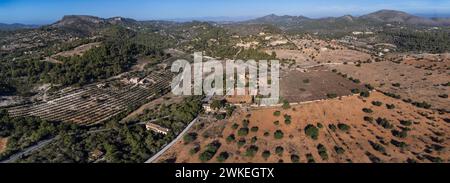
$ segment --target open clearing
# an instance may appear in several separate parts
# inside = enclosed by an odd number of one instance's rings
[[[4,152],[6,150],[6,146],[8,141],[8,138],[0,138],[0,153]]]
[[[357,89],[360,91],[366,90],[363,84],[359,84],[355,83],[332,72],[326,71],[318,71],[306,72],[294,71],[290,71],[287,73],[283,73],[280,82],[280,90],[282,98],[287,100],[291,103],[308,101],[324,99],[328,98],[326,94],[334,94],[337,96],[344,96],[352,94],[351,89]]]
[[[367,64],[363,64],[359,67],[352,65],[330,65],[329,67],[348,75],[348,77],[352,77],[360,80],[364,83],[368,83],[382,91],[396,94],[401,96],[402,99],[412,99],[413,101],[422,102],[424,101],[432,105],[432,108],[437,109],[444,109],[448,110],[450,107],[450,99],[440,97],[438,96],[443,94],[450,95],[450,93],[447,86],[443,86],[443,84],[450,82],[448,73],[437,73],[440,71],[434,70],[427,70],[414,67],[407,64],[397,63],[386,61],[383,62],[375,62]]]
[[[354,96],[293,106],[289,109],[275,108],[263,108],[237,111],[230,119],[208,124],[212,127],[194,128],[193,132],[199,133],[197,140],[188,144],[180,141],[165,153],[158,161],[163,162],[168,159],[172,162],[201,162],[198,155],[203,152],[208,144],[217,140],[221,145],[214,157],[209,162],[217,162],[217,156],[222,152],[226,152],[230,155],[224,162],[296,162],[298,157],[298,162],[424,162],[450,162],[450,152],[447,148],[450,144],[449,137],[447,133],[450,127],[449,123],[444,121],[449,115],[440,115],[436,112],[425,109],[421,109],[400,100],[394,99],[377,92],[372,92],[370,98],[362,98]],[[306,125],[315,125],[318,130],[318,137],[316,141],[305,134]],[[258,127],[257,131],[249,130],[247,135],[238,136],[238,130],[243,127],[243,119],[249,119],[248,128]],[[253,156],[246,156],[246,149],[253,145],[258,148]],[[274,139],[274,133],[278,129],[283,133],[282,139]],[[201,149],[196,153],[192,154],[188,151],[197,146]],[[285,115],[291,116],[291,124],[285,123]],[[233,133],[235,140],[226,142],[227,137]],[[283,148],[283,152],[277,155],[275,150],[279,146]],[[373,100],[382,102],[381,106],[372,105]],[[269,151],[270,156],[265,158],[261,155],[265,151]],[[394,104],[395,108],[388,109],[386,104]],[[372,109],[371,113],[363,112],[363,108]],[[404,130],[408,132],[402,136],[398,133]],[[274,115],[274,111],[281,111],[279,116]],[[365,116],[372,118],[372,121],[364,120]],[[240,147],[238,141],[245,141]],[[342,124],[348,125],[349,129],[344,128]],[[211,131],[218,134],[210,136]],[[382,122],[387,121],[390,126]],[[238,126],[234,129],[235,122]],[[379,118],[387,120],[375,120]]]

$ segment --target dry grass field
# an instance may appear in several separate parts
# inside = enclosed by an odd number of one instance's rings
[[[427,70],[415,67],[408,64],[389,62],[391,61],[385,61],[383,62],[375,62],[367,64],[362,64],[359,68],[355,65],[330,65],[329,67],[347,75],[360,80],[364,83],[368,83],[382,91],[400,95],[402,99],[410,99],[414,101],[420,102],[424,101],[431,104],[431,108],[438,109],[444,109],[448,110],[450,106],[450,100],[444,97],[440,97],[440,95],[450,95],[450,91],[448,90],[448,86],[443,86],[450,81],[448,73],[441,73],[437,70]]]
[[[163,162],[167,160],[178,162],[201,162],[198,155],[203,152],[211,142],[216,141],[221,144],[215,155],[209,162],[217,162],[219,154],[226,151],[228,158],[223,162],[340,162],[391,162],[450,162],[450,152],[447,148],[450,142],[447,133],[450,127],[448,122],[449,114],[441,115],[431,110],[418,108],[402,101],[385,96],[377,92],[372,92],[369,98],[354,96],[293,106],[288,109],[276,108],[242,109],[229,119],[202,125],[192,131],[199,134],[197,140],[188,144],[180,141],[163,155],[158,161]],[[318,134],[315,140],[304,131],[308,125],[318,133],[307,133],[310,134]],[[275,133],[278,129],[283,133],[282,137],[275,138]],[[247,133],[239,132],[241,128],[247,128]],[[195,147],[199,148],[198,152],[189,152]],[[374,105],[374,101],[382,102],[380,106]],[[245,124],[244,120],[248,120],[248,125]],[[279,111],[279,115],[275,115],[276,111]],[[205,135],[207,133],[216,135]]]
[[[360,91],[366,90],[363,84],[359,83],[355,83],[335,73],[328,71],[322,71],[317,71],[306,72],[294,71],[287,71],[283,73],[280,82],[280,90],[282,98],[287,100],[291,103],[298,102],[310,101],[314,100],[327,99],[329,94],[334,94],[337,96],[344,96],[352,94],[351,90],[356,89]]]

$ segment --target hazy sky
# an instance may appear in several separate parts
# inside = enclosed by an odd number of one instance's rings
[[[60,19],[63,15],[74,14],[93,15],[103,17],[109,17],[118,16],[134,18],[138,20],[192,18],[207,17],[225,17],[244,18],[261,16],[273,13],[280,15],[303,15],[312,17],[338,16],[348,14],[355,15],[359,15],[382,9],[392,9],[405,11],[414,14],[420,14],[437,15],[450,14],[450,0],[145,0],[38,0],[0,0],[0,22],[7,23],[16,23],[41,24],[50,23]]]

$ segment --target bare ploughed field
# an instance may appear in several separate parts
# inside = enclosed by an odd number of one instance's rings
[[[358,61],[364,62],[373,59],[371,55],[362,51],[352,50],[338,44],[333,41],[326,41],[314,39],[293,39],[292,42],[296,45],[298,49],[293,50],[287,49],[274,49],[266,50],[267,53],[275,52],[278,59],[284,59],[295,60],[296,64],[300,66],[308,66],[312,64],[325,63],[342,63],[346,62],[349,63],[360,62]]]
[[[314,100],[327,99],[327,94],[335,94],[338,96],[344,96],[352,94],[351,89],[357,89],[360,91],[366,90],[363,84],[358,84],[335,73],[328,71],[313,71],[309,72],[291,71],[285,71],[288,73],[282,73],[280,84],[280,94],[282,98],[287,100],[291,103],[298,102],[310,101]]]
[[[431,104],[431,108],[448,110],[450,107],[450,99],[443,97],[438,97],[441,95],[450,95],[449,87],[444,85],[450,81],[449,73],[440,73],[436,70],[427,70],[410,65],[412,61],[405,62],[407,64],[400,63],[396,63],[388,61],[383,62],[375,62],[367,64],[363,64],[359,67],[352,65],[328,65],[331,68],[348,75],[348,77],[352,77],[360,80],[364,83],[368,83],[380,90],[398,95],[400,95],[402,99],[412,99],[413,101],[422,102],[424,101]]]
[[[447,73],[450,68],[450,56],[449,52],[444,54],[417,54],[407,55],[403,56],[402,64],[413,66],[413,67],[426,70],[436,71],[439,73]]]
[[[263,108],[237,111],[230,119],[208,124],[201,128],[194,128],[194,132],[198,133],[198,138],[193,142],[186,144],[180,140],[160,158],[159,163],[168,160],[179,162],[201,162],[199,158],[200,153],[204,152],[210,142],[217,141],[221,144],[213,158],[206,162],[217,162],[217,156],[223,152],[227,152],[229,156],[224,162],[298,162],[348,162],[450,162],[450,152],[448,148],[450,143],[448,131],[450,127],[449,123],[444,121],[449,115],[443,115],[431,110],[418,108],[402,101],[385,96],[378,92],[372,92],[370,98],[362,98],[358,96],[343,97],[343,98],[292,106],[288,109],[276,108]],[[309,125],[314,125],[318,130],[318,136],[316,140],[305,134],[305,128]],[[238,134],[239,129],[244,127],[243,120],[249,120],[248,128],[257,130],[249,130],[247,135]],[[257,147],[252,157],[245,153],[250,146]],[[282,139],[275,139],[274,134],[279,129],[283,134]],[[196,153],[188,152],[196,146],[200,148]],[[377,106],[372,104],[373,101],[379,101],[383,105]],[[290,117],[291,123],[285,123],[286,115]],[[235,136],[234,140],[226,140],[229,135]],[[363,108],[371,109],[371,113],[363,112]],[[388,109],[386,104],[392,104],[396,107]],[[216,135],[203,135],[209,133],[212,129]],[[284,151],[276,153],[277,146]],[[280,111],[280,115],[276,116],[274,111]]]

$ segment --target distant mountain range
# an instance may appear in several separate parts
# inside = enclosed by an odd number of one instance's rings
[[[314,19],[303,16],[291,16],[287,15],[281,16],[275,15],[273,14],[242,22],[249,24],[270,24],[285,28],[302,27],[313,27],[311,26],[321,27],[320,24],[323,26],[328,26],[335,27],[339,25],[343,26],[362,25],[371,25],[392,23],[399,24],[421,26],[450,26],[450,18],[431,18],[421,17],[409,14],[401,11],[389,10],[382,10],[358,17],[348,15],[337,17],[331,17]]]
[[[299,30],[303,29],[307,30],[336,29],[348,29],[387,24],[390,23],[395,24],[419,26],[450,26],[450,18],[429,18],[412,15],[405,12],[390,10],[381,10],[366,15],[356,16],[347,15],[339,17],[330,17],[313,19],[303,16],[292,16],[286,15],[280,16],[273,14],[249,20],[236,22],[232,22],[236,24],[267,24],[275,26],[283,30]],[[138,21],[133,19],[120,17],[102,18],[86,15],[67,15],[55,23],[43,27],[58,28],[68,30],[76,31],[81,33],[88,34],[103,28],[113,25],[122,25],[131,27],[133,26],[152,23],[170,22],[172,21]],[[0,24],[0,30],[13,30],[40,27],[35,25],[13,24]],[[223,24],[225,22],[229,24],[229,21],[222,21]]]
[[[9,31],[21,29],[25,29],[36,28],[41,27],[38,25],[29,25],[16,23],[12,24],[8,24],[0,23],[0,30]]]

